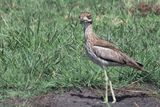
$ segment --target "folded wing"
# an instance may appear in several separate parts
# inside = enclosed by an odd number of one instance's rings
[[[135,68],[139,70],[143,70],[143,65],[137,62],[131,58],[129,57],[125,54],[117,49],[104,47],[98,46],[94,45],[96,46],[93,46],[93,51],[97,57],[98,57],[102,60],[114,63],[118,65],[122,65],[129,66]]]

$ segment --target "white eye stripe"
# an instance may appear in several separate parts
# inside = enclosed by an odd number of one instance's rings
[[[86,17],[82,18],[85,20],[88,20],[88,18]]]

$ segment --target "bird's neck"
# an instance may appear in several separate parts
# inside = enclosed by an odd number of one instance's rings
[[[91,37],[93,33],[92,24],[90,23],[85,23],[84,26],[84,34],[86,41],[89,37],[90,39],[90,35]]]

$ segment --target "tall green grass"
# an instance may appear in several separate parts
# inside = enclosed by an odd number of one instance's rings
[[[114,43],[131,56],[143,63],[145,67],[152,74],[142,80],[144,81],[154,83],[157,87],[160,87],[160,34],[159,25],[160,27],[160,17],[150,13],[147,17],[142,17],[138,15],[131,15],[128,13],[128,9],[133,3],[127,0],[114,1],[116,0],[109,1],[103,0],[99,1],[95,0],[83,0],[79,1],[73,0],[0,0],[0,99],[3,99],[11,97],[29,97],[52,90],[68,88],[75,88],[95,86],[96,87],[103,87],[104,82],[101,69],[96,65],[91,62],[85,54],[84,45],[83,30],[78,18],[80,12],[87,11],[91,12],[93,15],[95,32],[101,37]],[[113,81],[114,87],[121,87],[130,83],[146,75],[146,73],[140,73],[130,68],[112,67],[107,69],[111,76]]]

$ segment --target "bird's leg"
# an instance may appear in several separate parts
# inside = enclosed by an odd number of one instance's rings
[[[108,84],[109,86],[108,81],[109,80],[106,70],[104,70],[105,76],[105,83],[106,81],[105,87],[106,91],[105,89],[105,94],[104,103],[108,103]]]
[[[112,85],[112,83],[109,79],[109,83],[112,96],[113,99],[112,103],[115,103],[116,101],[116,100],[114,92]]]

